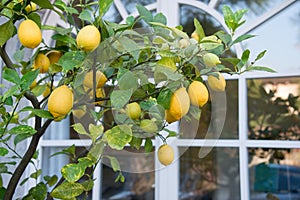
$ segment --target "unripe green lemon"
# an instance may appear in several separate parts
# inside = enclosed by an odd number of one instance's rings
[[[140,124],[140,128],[147,133],[153,133],[157,131],[158,129],[158,128],[155,122],[149,119],[143,119]]]
[[[126,105],[126,113],[128,117],[135,120],[139,118],[141,114],[141,109],[139,104],[135,102],[131,103],[130,103]]]
[[[221,61],[220,61],[218,56],[212,53],[206,53],[203,57],[203,61],[206,66],[211,67],[217,66],[216,65],[221,63]]]
[[[174,151],[172,147],[169,145],[165,144],[161,146],[160,146],[158,150],[158,158],[161,164],[165,165],[165,166],[169,165],[173,162],[174,158]]]

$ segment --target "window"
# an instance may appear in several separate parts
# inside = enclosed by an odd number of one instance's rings
[[[288,199],[300,199],[300,154],[299,149],[300,145],[299,136],[300,80],[299,49],[300,39],[300,2],[295,0],[274,0],[257,1],[213,0],[209,1],[185,0],[130,1],[122,0],[115,0],[114,5],[105,17],[120,22],[124,21],[129,14],[138,15],[134,8],[134,3],[141,3],[153,11],[162,12],[168,17],[169,25],[174,26],[180,23],[189,34],[193,31],[193,18],[197,17],[203,25],[207,34],[213,33],[215,29],[224,26],[220,12],[223,5],[227,4],[236,9],[249,8],[246,25],[235,34],[249,33],[259,36],[241,45],[236,45],[232,52],[240,56],[243,49],[250,48],[253,52],[253,56],[267,48],[268,53],[261,63],[275,69],[279,73],[260,73],[252,72],[238,77],[234,76],[226,76],[227,82],[227,88],[226,93],[211,93],[211,99],[217,99],[210,102],[203,110],[200,122],[186,127],[183,122],[180,127],[172,124],[173,130],[179,130],[184,133],[181,137],[168,141],[176,150],[177,161],[164,169],[158,162],[155,154],[136,160],[130,160],[121,152],[118,156],[124,159],[124,164],[135,168],[125,170],[126,183],[122,185],[112,182],[115,175],[106,164],[99,165],[95,171],[95,188],[89,196],[90,199],[177,199],[184,200],[197,199],[230,200],[235,199],[250,200],[271,198]],[[69,126],[70,118],[62,122],[54,124],[41,142],[41,166],[57,173],[59,165],[64,165],[65,157],[47,159],[56,150],[74,144],[79,148],[83,148],[89,144],[89,140],[79,139],[71,139]],[[49,14],[46,23],[55,23],[59,21]],[[132,173],[140,170],[147,170],[142,173]],[[159,141],[155,141],[155,145],[159,145]],[[130,152],[125,148],[125,153]]]

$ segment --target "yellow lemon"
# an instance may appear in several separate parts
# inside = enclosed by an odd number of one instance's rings
[[[173,162],[174,158],[174,152],[173,148],[170,145],[164,144],[160,146],[158,150],[158,158],[161,164],[165,165],[165,166],[169,165]]]
[[[45,97],[49,96],[50,92],[51,94],[51,90],[50,87],[51,89],[51,85],[49,82],[46,86],[46,88],[42,94],[43,97]],[[52,87],[52,91],[54,89],[53,85]]]
[[[100,88],[104,86],[107,80],[106,76],[100,71],[96,71],[96,75],[95,79],[96,83],[96,88]],[[93,71],[89,71],[89,73],[88,71],[84,78],[83,85],[89,89],[93,88],[93,81],[94,83],[93,75]]]
[[[56,51],[57,50],[54,50],[50,51],[46,54],[45,54],[48,58],[50,62],[50,64],[54,64],[57,63],[61,56],[63,55],[62,52]]]
[[[53,91],[50,95],[48,101],[48,108],[49,112],[53,115],[54,118],[61,118],[65,116],[65,115],[69,113],[73,106],[73,94],[72,90],[65,85],[63,85],[53,90]]]
[[[42,34],[40,29],[38,25],[33,21],[29,19],[21,22],[18,28],[18,37],[22,45],[28,48],[34,48],[38,46],[41,43],[42,39]]]
[[[100,99],[98,98],[104,98],[105,96],[105,92],[103,88],[97,88],[96,91],[96,98]],[[100,101],[95,100],[95,105],[100,105],[104,102],[102,100]]]
[[[76,40],[78,48],[88,52],[93,50],[98,47],[99,44],[101,40],[101,36],[99,30],[93,25],[88,25],[84,27],[78,32],[78,33]]]
[[[50,66],[50,62],[47,56],[42,53],[39,53],[36,57],[34,61],[34,66],[33,64],[34,69],[39,69],[40,71],[38,72],[43,73],[49,72],[48,71]]]
[[[168,108],[167,113],[171,115],[174,121],[175,119],[176,121],[180,119],[188,113],[190,105],[190,99],[188,94],[186,90],[186,88],[182,87],[175,91],[171,98],[169,110]]]
[[[30,86],[30,90],[31,90],[35,87],[36,87],[37,84],[36,79],[35,79]]]
[[[220,61],[218,56],[212,53],[206,53],[203,57],[203,61],[206,66],[211,67],[217,66],[216,65],[221,63],[221,61]]]
[[[35,11],[37,9],[37,5],[33,2],[30,2],[25,8],[25,9],[27,13],[33,11]],[[18,0],[18,2],[23,2],[23,0]]]
[[[170,111],[169,110],[165,110],[165,120],[170,124],[174,122],[180,120],[175,118],[170,114]]]
[[[208,84],[211,89],[215,91],[224,91],[226,86],[226,82],[222,74],[218,72],[218,78],[214,76],[210,75],[208,77]]]
[[[72,113],[74,114],[72,115],[78,119],[81,119],[86,113],[86,105],[84,105],[78,108],[74,109],[73,109]]]
[[[188,94],[192,105],[199,106],[201,107],[207,103],[209,96],[209,95],[208,91],[206,87],[202,82],[198,81],[193,81],[190,85],[188,89]]]
[[[141,114],[141,109],[139,104],[135,102],[131,103],[130,103],[126,105],[126,113],[128,117],[135,120],[139,118]]]

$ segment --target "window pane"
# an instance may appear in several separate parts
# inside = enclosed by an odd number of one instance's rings
[[[214,148],[203,158],[199,158],[198,155],[200,148],[190,148],[186,150],[180,158],[180,194],[179,199],[184,200],[206,199],[217,200],[236,200],[240,199],[239,172],[239,161],[238,148]],[[186,149],[181,148],[180,151],[184,151]]]
[[[245,16],[246,21],[249,22],[256,19],[260,16],[264,14],[281,3],[285,2],[283,1],[285,0],[250,0],[252,1],[246,0],[223,0],[217,5],[217,9],[221,12],[224,5],[226,5],[230,6],[233,10],[244,9],[248,9],[248,11],[246,15]]]
[[[293,5],[289,7],[282,12],[272,18],[251,32],[251,34],[258,35],[255,38],[245,42],[245,48],[251,49],[251,53],[253,56],[266,49],[267,53],[257,64],[270,67],[277,70],[276,71],[285,73],[294,71],[294,69],[300,70],[299,58],[300,52],[300,36],[299,38],[300,30],[300,1],[296,1]],[[254,61],[254,58],[250,59]]]
[[[202,108],[201,115],[199,120],[193,118],[187,120],[183,118],[180,123],[180,129],[181,137],[187,139],[194,139],[192,138],[201,139],[208,138],[212,139],[216,139],[220,138],[225,139],[234,139],[238,138],[238,84],[237,80],[227,80],[226,91],[225,93],[215,92],[211,90],[209,91],[210,95],[210,99],[208,103]]]
[[[140,4],[144,6],[151,4],[155,2],[155,0],[121,0],[126,9],[128,13],[132,13],[132,12],[136,11],[136,4]]]
[[[249,149],[250,163],[249,162],[250,178],[250,188],[251,200],[272,199],[283,199],[296,200],[300,199],[300,149],[268,149],[266,148],[262,149],[260,148],[256,149],[252,148],[254,149]]]
[[[105,159],[102,161],[104,162],[102,170],[102,199],[104,200],[108,199],[121,200],[154,200],[154,183],[155,179],[154,164],[154,153],[150,153],[146,154],[144,149],[137,150],[133,150],[129,148],[125,148],[123,151],[108,150],[109,155],[117,158],[120,164],[121,169],[125,179],[125,183],[115,182],[115,179],[118,175],[118,173],[114,172],[110,166],[109,160]]]
[[[299,140],[300,136],[300,120],[299,116],[300,106],[300,77],[288,77],[284,78],[276,78],[254,79],[248,80],[248,135],[249,139],[259,139],[282,140]]]

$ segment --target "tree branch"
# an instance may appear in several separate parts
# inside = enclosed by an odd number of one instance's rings
[[[5,194],[4,199],[10,200],[11,199],[12,199],[14,193],[17,185],[23,173],[28,165],[28,164],[36,151],[39,141],[41,137],[44,133],[45,131],[51,123],[52,121],[52,119],[48,119],[38,131],[34,136],[33,136],[28,149],[27,150],[21,161],[17,167],[10,180],[6,191]]]

